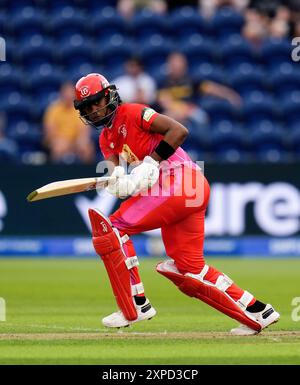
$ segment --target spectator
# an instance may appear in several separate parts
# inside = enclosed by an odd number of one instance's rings
[[[190,134],[189,138],[192,143],[194,140],[199,140],[199,134],[203,138],[208,136],[209,124],[209,119],[208,115],[199,105],[194,102],[194,98],[197,98],[203,94],[224,98],[233,104],[238,106],[242,103],[242,99],[236,92],[229,88],[220,84],[210,81],[205,80],[199,83],[195,84],[189,75],[187,59],[184,55],[178,52],[174,52],[168,57],[167,64],[167,72],[168,74],[162,83],[158,95],[158,102],[162,112],[183,124],[189,128]]]
[[[124,102],[131,103],[139,103],[152,105],[156,98],[156,86],[155,82],[150,75],[145,72],[144,71],[142,63],[139,58],[133,57],[125,63],[125,74],[115,79],[113,83],[117,86],[121,98]]]
[[[265,14],[260,13],[254,9],[248,9],[245,13],[245,17],[246,21],[244,26],[242,30],[242,34],[246,40],[250,43],[255,50],[259,51],[262,45],[265,40],[269,35],[269,20],[268,16],[264,15]]]
[[[192,102],[194,97],[197,97],[202,94],[210,95],[222,98],[227,100],[234,105],[238,106],[241,105],[242,101],[241,97],[236,92],[230,88],[215,82],[207,80],[203,80],[199,84],[195,84],[189,75],[187,59],[184,55],[179,52],[174,52],[169,55],[167,62],[167,75],[160,88],[159,95],[165,94],[167,91],[175,100],[179,100],[188,102]]]
[[[298,20],[294,25],[293,31],[293,35],[291,36],[296,37],[300,37],[300,20]]]
[[[190,139],[208,126],[208,116],[205,111],[193,102],[194,86],[192,81],[188,74],[188,67],[186,57],[180,53],[175,52],[168,56],[167,67],[168,74],[162,83],[158,95],[158,110],[185,125],[190,129]]]
[[[291,18],[291,11],[288,7],[284,6],[281,6],[277,9],[276,14],[276,18],[283,20],[288,24]]]
[[[158,14],[165,14],[167,10],[167,6],[165,1],[163,0],[119,0],[118,2],[117,9],[120,14],[126,19],[129,20],[134,16],[137,11],[141,9],[146,8]]]
[[[266,0],[262,1],[260,0],[251,0],[249,3],[249,7],[255,9],[260,13],[272,18],[275,16],[276,12],[277,9],[287,1],[279,0]]]
[[[78,162],[89,163],[94,160],[94,146],[91,139],[91,128],[80,121],[78,114],[73,108],[74,94],[74,88],[72,82],[66,82],[61,86],[60,93],[60,98],[49,106],[46,111],[44,117],[44,143],[49,151],[51,161],[58,163],[69,163]]]
[[[284,20],[278,18],[274,18],[270,23],[270,36],[274,38],[279,38],[277,39],[285,38],[289,36],[289,24]]]
[[[291,12],[288,8],[284,6],[281,6],[276,9],[276,12],[274,18],[270,20],[269,30],[270,32],[270,36],[276,38],[287,38],[291,33],[291,26],[290,22],[291,18]]]
[[[224,7],[229,7],[234,9],[239,12],[244,12],[244,10],[248,3],[248,0],[199,0],[199,6],[201,13],[204,17],[209,19],[210,18],[219,10]]]
[[[191,101],[193,94],[193,84],[191,79],[188,73],[188,65],[186,57],[182,54],[178,52],[173,52],[175,53],[170,54],[167,60],[167,76],[159,86],[159,95],[169,93],[174,100],[178,100]]]

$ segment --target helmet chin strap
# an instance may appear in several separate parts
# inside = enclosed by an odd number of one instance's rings
[[[112,111],[111,115],[112,115],[108,122],[106,124],[107,127],[110,128],[111,128],[112,124],[112,122],[117,111],[118,107],[117,107]]]

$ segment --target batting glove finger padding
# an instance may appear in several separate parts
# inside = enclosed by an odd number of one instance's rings
[[[129,175],[125,173],[124,168],[120,166],[116,166],[112,174],[112,177],[116,177],[116,180],[110,182],[106,190],[113,195],[117,197],[122,199],[137,193],[147,190],[153,186],[157,181],[159,177],[159,163],[149,156],[146,156],[141,164],[133,169]]]
[[[121,199],[133,194],[136,188],[135,184],[130,176],[131,175],[125,175],[125,171],[123,167],[119,166],[116,166],[111,176],[116,178],[116,179],[110,182],[106,188],[107,191],[113,195]]]
[[[152,187],[157,181],[159,177],[159,163],[149,156],[146,156],[141,164],[133,169],[130,175],[133,179],[136,186],[136,192],[140,192],[148,189]]]

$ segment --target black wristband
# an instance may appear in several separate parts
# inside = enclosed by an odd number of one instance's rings
[[[161,140],[157,147],[156,147],[154,151],[163,159],[165,160],[167,159],[175,153],[175,149],[165,141],[163,140]]]

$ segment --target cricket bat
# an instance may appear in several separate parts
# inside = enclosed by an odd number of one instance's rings
[[[115,179],[116,178],[109,176],[104,177],[99,177],[83,178],[66,180],[54,182],[43,186],[37,189],[30,193],[27,197],[27,201],[31,202],[54,197],[94,190],[98,188],[105,188],[110,180]]]

